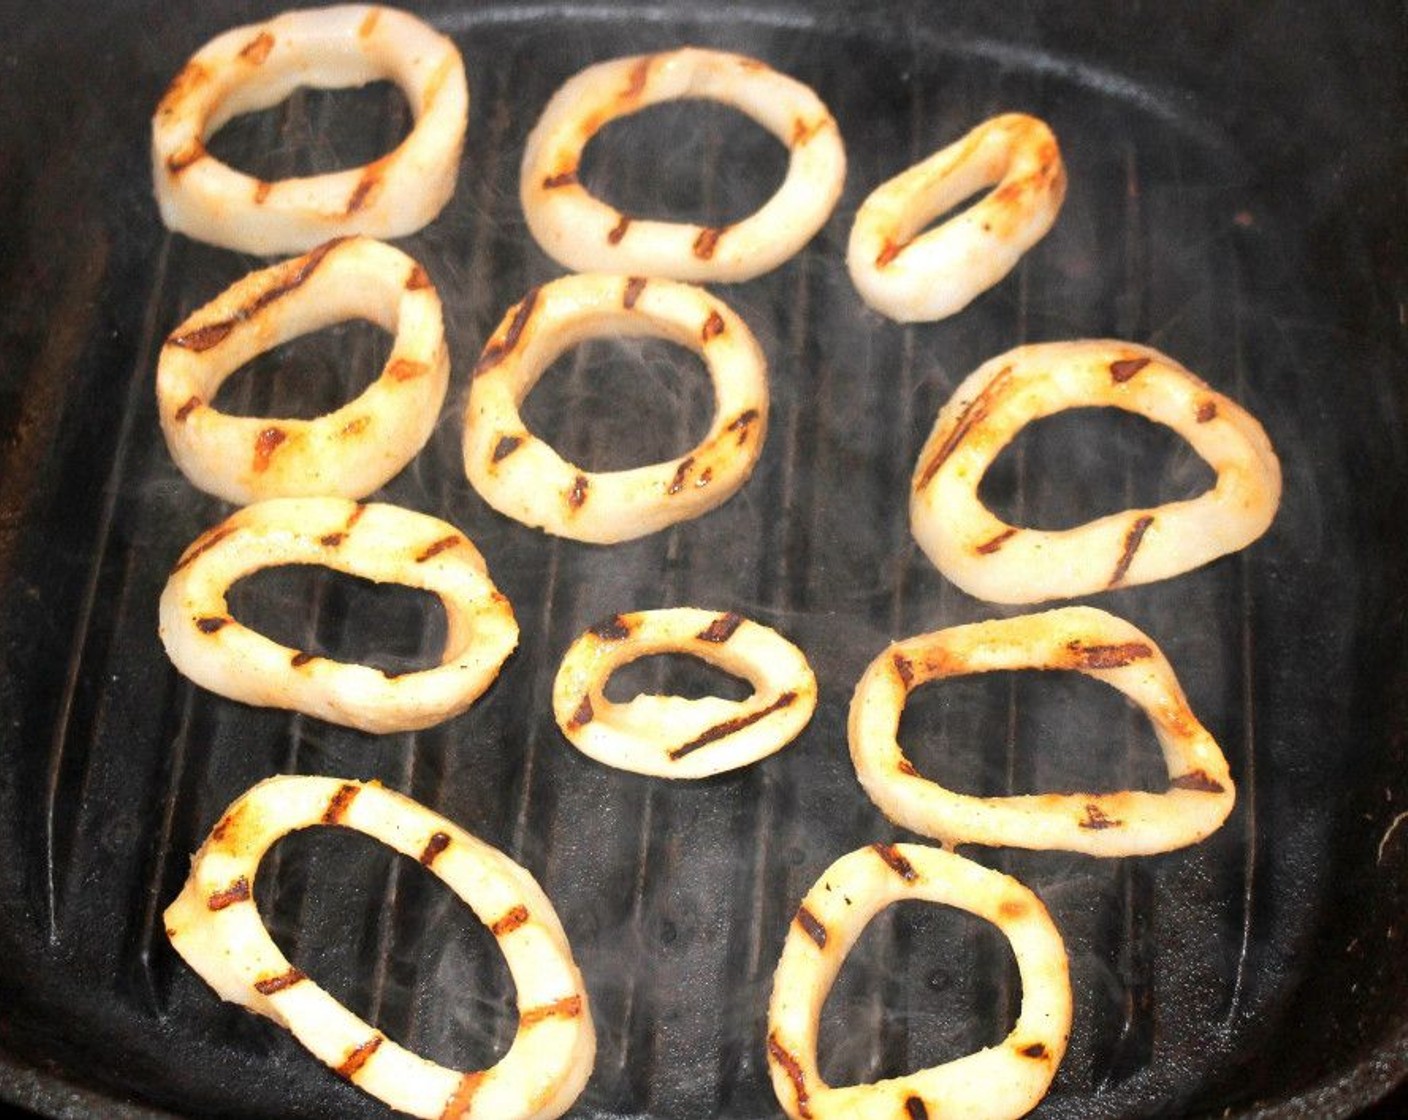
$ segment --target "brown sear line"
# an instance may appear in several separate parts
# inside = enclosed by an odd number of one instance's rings
[[[1200,402],[1196,410],[1195,417],[1197,423],[1202,424],[1209,422],[1216,418],[1218,411],[1216,402],[1212,400],[1205,400]]]
[[[1090,830],[1102,830],[1122,825],[1123,821],[1107,816],[1096,803],[1086,803],[1085,810],[1085,818],[1079,822],[1079,827]]]
[[[336,1069],[336,1073],[348,1080],[354,1079],[356,1075],[376,1051],[382,1043],[382,1036],[376,1035],[367,1041],[354,1048]]]
[[[263,31],[241,49],[239,53],[240,57],[254,65],[260,65],[265,61],[275,45],[275,41],[273,35],[267,31]]]
[[[704,227],[700,231],[693,243],[692,250],[695,256],[700,259],[707,260],[712,259],[716,250],[718,241],[724,232],[724,228]]]
[[[181,150],[168,157],[166,161],[166,166],[171,175],[178,175],[186,169],[207,155],[204,145],[198,138]]]
[[[919,777],[918,771],[907,758],[901,758],[900,762],[896,765],[899,772],[912,777]]]
[[[913,866],[895,846],[877,842],[872,844],[872,848],[883,862],[898,874],[904,880],[911,883],[917,880],[918,874]]]
[[[419,857],[419,862],[426,867],[430,867],[435,861],[449,846],[451,842],[450,836],[442,831],[436,831],[428,840]]]
[[[201,555],[215,547],[227,537],[237,531],[236,527],[226,525],[208,532],[196,541],[187,552],[181,558],[173,570],[173,574],[183,569],[193,562]]]
[[[739,414],[727,427],[727,431],[738,433],[738,442],[740,446],[745,442],[752,425],[759,419],[759,413],[757,409],[750,408]]]
[[[1121,583],[1127,573],[1136,552],[1146,532],[1154,520],[1153,515],[1142,515],[1134,521],[1126,535],[1122,552],[1117,562],[1108,586],[1113,587]]]
[[[203,403],[200,397],[192,395],[174,414],[174,420],[179,423],[185,421],[193,411],[200,407]]]
[[[190,61],[178,73],[164,92],[158,107],[158,112],[164,115],[175,111],[176,103],[182,100],[198,86],[208,80],[209,74],[207,68],[195,61]]]
[[[348,783],[343,783],[335,793],[330,800],[321,818],[322,823],[328,825],[334,825],[339,823],[356,797],[360,794],[361,787]]]
[[[229,830],[234,825],[239,812],[233,812],[227,814],[221,818],[215,827],[211,830],[210,839],[218,843],[221,842]]]
[[[877,268],[883,268],[893,261],[907,246],[908,242],[899,243],[886,239],[874,263]]]
[[[633,309],[646,286],[647,282],[646,278],[640,277],[632,277],[627,280],[623,294],[623,307],[628,310]]]
[[[573,510],[580,509],[586,500],[589,488],[589,481],[583,474],[577,474],[566,498],[569,507]]]
[[[463,538],[458,534],[453,534],[442,538],[430,544],[414,558],[416,563],[424,563],[443,552],[459,544]]]
[[[409,291],[423,290],[432,287],[432,282],[427,271],[417,262],[412,268],[405,283],[405,289]]]
[[[197,619],[195,623],[197,629],[203,634],[214,634],[225,626],[231,619],[220,616],[208,616]]]
[[[362,38],[370,36],[373,32],[381,16],[381,12],[380,8],[375,7],[371,8],[359,27],[358,32],[358,36]]]
[[[361,416],[351,420],[340,429],[339,436],[346,438],[353,438],[359,435],[367,429],[370,424],[370,416]]]
[[[544,178],[541,186],[545,189],[555,189],[575,184],[579,181],[576,169],[574,168]]]
[[[928,1120],[929,1114],[924,1101],[919,1096],[911,1095],[905,1099],[905,1111],[910,1120]]]
[[[1023,1056],[1037,1060],[1044,1059],[1048,1056],[1048,1050],[1042,1042],[1037,1042],[1021,1048],[1019,1051]]]
[[[594,717],[594,711],[589,694],[584,696],[568,721],[568,730],[576,730],[592,721]]]
[[[1011,367],[1007,366],[998,372],[979,394],[962,409],[953,427],[922,473],[915,489],[921,490],[928,486],[937,472],[971,430],[986,417],[995,399],[1003,393],[1011,377]]]
[[[824,949],[826,945],[828,936],[826,928],[804,904],[798,908],[795,917],[797,923],[819,949]]]
[[[653,60],[652,56],[647,56],[638,60],[631,70],[627,87],[619,95],[620,99],[633,99],[639,97],[647,82],[650,68]]]
[[[701,329],[701,341],[706,343],[711,339],[723,333],[725,329],[725,323],[718,311],[714,309],[709,315]]]
[[[253,198],[255,205],[263,205],[266,201],[273,188],[273,184],[267,181],[261,180],[257,180],[255,188]]]
[[[344,214],[349,216],[359,211],[366,205],[369,198],[374,189],[379,186],[381,179],[379,173],[374,170],[368,170],[360,179],[349,197],[344,210]]]
[[[250,886],[247,878],[241,876],[228,887],[209,896],[207,900],[207,908],[212,911],[220,911],[236,903],[249,900],[251,896]]]
[[[366,512],[366,505],[362,503],[357,503],[349,516],[347,521],[344,527],[346,531],[352,530],[357,523]]]
[[[455,61],[452,56],[446,55],[440,62],[426,84],[421,99],[421,115],[425,115],[439,96],[449,75],[454,67]]]
[[[1013,536],[1020,530],[1016,527],[1009,527],[992,538],[976,547],[976,552],[983,555],[988,555],[997,551]]]
[[[538,298],[540,289],[534,286],[523,298],[517,306],[507,328],[502,342],[491,342],[485,349],[474,371],[475,376],[495,366],[515,348],[532,314]]]
[[[1197,769],[1174,778],[1170,781],[1170,788],[1218,794],[1225,792],[1225,787],[1201,769]]]
[[[293,966],[287,972],[256,981],[254,987],[259,994],[267,996],[290,987],[306,979],[306,974]]]
[[[528,921],[530,915],[527,908],[520,904],[513,907],[489,927],[491,932],[496,937],[501,937],[516,930]]]
[[[604,640],[617,641],[624,640],[630,636],[632,631],[631,625],[625,617],[619,614],[590,626],[588,631],[595,636]]]
[[[1098,669],[1111,669],[1126,666],[1137,660],[1145,659],[1153,656],[1153,650],[1148,644],[1141,642],[1131,642],[1115,644],[1085,645],[1076,640],[1067,644],[1067,649],[1076,656],[1076,663],[1079,668]]]
[[[698,640],[715,644],[721,644],[728,641],[737,630],[744,620],[740,615],[734,612],[728,612],[717,617],[702,631],[696,636]]]
[[[317,655],[304,651],[294,652],[294,654],[290,659],[290,665],[295,668],[301,667],[316,659]]]
[[[1147,357],[1130,358],[1112,362],[1109,368],[1112,379],[1117,383],[1123,383],[1128,381],[1150,363],[1151,359]]]
[[[820,119],[810,124],[799,117],[794,119],[791,141],[791,147],[795,148],[807,142],[821,130],[827,123],[825,119]]]
[[[901,653],[893,653],[892,658],[892,664],[903,685],[907,690],[912,687],[914,676],[913,663]]]
[[[690,741],[669,751],[667,756],[672,760],[678,760],[704,747],[738,732],[760,721],[770,715],[791,705],[797,698],[796,692],[790,690],[781,694],[775,701],[763,708],[756,711],[716,725]]]
[[[569,1018],[579,1016],[583,1010],[581,996],[573,995],[543,1006],[528,1009],[520,1012],[520,1028],[529,1026],[552,1017],[562,1017]]]
[[[491,462],[496,463],[501,461],[521,446],[524,438],[514,435],[503,435],[497,442],[491,456]]]
[[[404,358],[398,358],[387,367],[386,372],[391,379],[398,382],[403,382],[420,377],[428,372],[428,366],[424,363]]]
[[[694,463],[694,457],[690,455],[685,457],[680,463],[667,489],[667,494],[674,495],[683,490],[689,473]]]
[[[323,535],[319,538],[319,542],[322,546],[330,548],[337,548],[343,543],[346,537],[346,532],[337,531]]]
[[[287,438],[287,433],[276,426],[261,429],[256,438],[252,463],[252,469],[257,473],[262,473],[268,469],[273,454],[277,449]]]
[[[797,1058],[782,1045],[775,1032],[769,1032],[767,1044],[769,1056],[780,1065],[794,1087],[798,1115],[805,1120],[811,1120],[812,1115],[809,1105],[809,1093],[806,1086],[805,1075]]]
[[[446,1105],[438,1120],[462,1120],[469,1110],[476,1092],[488,1072],[483,1070],[465,1073]]]
[[[225,339],[235,327],[237,320],[232,319],[205,325],[179,335],[172,335],[166,344],[201,353],[217,345]]]
[[[632,219],[622,213],[617,223],[608,233],[607,238],[609,244],[616,245],[622,241],[632,223]]]
[[[1022,918],[1028,911],[1027,905],[1024,901],[1014,898],[1006,898],[999,905],[999,915],[1008,920],[1016,920]]]

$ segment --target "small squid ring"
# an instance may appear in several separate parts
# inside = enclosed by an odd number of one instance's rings
[[[420,229],[437,215],[454,192],[467,120],[469,98],[462,58],[453,42],[406,12],[376,6],[342,5],[287,13],[223,33],[198,50],[175,77],[158,106],[152,124],[152,166],[156,198],[167,227],[217,246],[265,255],[306,250],[334,236],[359,233],[382,238],[400,237]],[[395,150],[362,167],[307,177],[262,181],[233,169],[210,154],[204,142],[231,118],[277,105],[300,86],[330,89],[358,86],[380,79],[392,79],[404,93],[416,122]]]
[[[848,724],[851,756],[863,788],[890,820],[946,843],[1076,851],[1103,857],[1147,855],[1197,843],[1220,827],[1234,806],[1235,792],[1226,759],[1214,738],[1194,715],[1168,662],[1151,638],[1124,620],[1092,607],[1068,607],[1037,614],[958,626],[895,643],[870,664],[853,693]],[[1075,671],[1113,686],[1147,713],[1161,747],[1169,776],[1168,790],[982,797],[954,792],[921,775],[903,753],[897,738],[902,711],[912,690],[925,682],[970,674],[1027,668]]]
[[[791,1120],[939,1120],[947,1116],[980,1116],[994,1120],[1014,1120],[1030,1111],[1043,1098],[1065,1053],[1073,1014],[1067,954],[1059,933],[1039,898],[1015,879],[949,852],[921,845],[876,843],[841,857],[827,869],[802,902],[788,930],[775,976],[768,1013],[767,1058],[776,1096]],[[822,1081],[817,1062],[818,1021],[827,995],[845,959],[869,921],[887,905],[910,898],[956,907],[994,923],[1011,944],[1021,983],[1021,1008],[1012,1031],[1000,1043],[937,1066],[868,1084],[834,1087]]]
[[[283,1026],[318,1059],[359,1088],[397,1110],[430,1120],[550,1120],[565,1112],[582,1092],[595,1059],[595,1036],[587,993],[564,931],[551,903],[530,874],[502,853],[413,800],[379,785],[326,777],[278,776],[261,782],[233,802],[194,857],[187,883],[165,912],[166,932],[175,950],[225,1000],[235,1002]],[[417,861],[444,882],[492,932],[517,988],[518,1025],[511,1047],[493,1067],[469,1072],[452,1070],[405,1049],[346,1008],[285,957],[268,934],[254,899],[255,874],[268,848],[291,831],[322,825],[354,829]]]
[[[555,535],[593,543],[613,543],[643,536],[716,508],[736,492],[748,478],[760,452],[766,430],[768,399],[765,357],[750,330],[730,308],[702,288],[667,280],[572,274],[531,290],[504,318],[487,345],[473,375],[465,411],[463,455],[467,477],[481,497],[502,514]],[[697,447],[674,460],[613,472],[588,472],[567,461],[527,429],[519,407],[549,364],[565,349],[592,337],[662,337],[701,355],[715,387],[715,411],[711,427]]]
[[[425,728],[465,711],[489,686],[518,641],[518,627],[507,599],[494,587],[481,554],[459,530],[436,518],[390,505],[357,503],[337,498],[274,499],[245,507],[192,543],[175,566],[160,599],[160,636],[175,667],[199,686],[247,704],[292,709],[339,724],[377,733]],[[438,666],[396,674],[366,665],[339,661],[284,646],[232,618],[226,596],[236,580],[260,570],[288,564],[318,565],[380,583],[394,583],[436,594],[444,606],[447,620],[446,646]]]
[[[745,766],[780,749],[799,734],[813,714],[817,699],[816,679],[802,651],[773,630],[733,613],[679,607],[617,615],[590,628],[569,647],[555,680],[552,702],[558,725],[572,744],[597,761],[633,772],[669,778],[701,778]],[[698,697],[640,695],[624,703],[613,702],[604,695],[607,681],[616,668],[642,657],[662,653],[686,653],[749,680],[756,692],[745,701],[731,701],[715,696]]]
[[[545,252],[570,269],[703,282],[742,281],[771,270],[798,252],[824,224],[840,196],[845,174],[845,156],[835,118],[809,87],[753,58],[711,50],[684,48],[666,53],[620,58],[592,66],[567,81],[550,100],[527,141],[521,169],[520,197],[529,228]],[[577,177],[583,150],[596,131],[608,121],[662,102],[694,98],[715,100],[743,112],[780,139],[791,151],[784,183],[760,209],[732,225],[710,227],[629,217],[591,195]]]
[[[998,603],[1028,603],[1079,596],[1174,577],[1246,546],[1264,534],[1274,517],[1281,494],[1281,467],[1265,431],[1250,413],[1157,350],[1120,341],[1090,340],[1024,345],[988,361],[966,379],[940,411],[914,471],[910,501],[911,528],[921,548],[945,576],[969,594]],[[1138,414],[1177,431],[1217,474],[1213,488],[1193,498],[1109,515],[1066,530],[1050,531],[1008,525],[978,500],[979,483],[1002,449],[1031,421],[1080,406],[1110,406]]]

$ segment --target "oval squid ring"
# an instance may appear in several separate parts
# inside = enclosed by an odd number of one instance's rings
[[[1235,793],[1227,762],[1216,741],[1193,714],[1171,667],[1152,639],[1127,622],[1093,607],[1066,607],[1042,613],[959,626],[894,643],[870,664],[853,693],[848,724],[851,757],[863,788],[890,820],[949,844],[974,844],[1035,849],[1061,849],[1105,857],[1147,855],[1197,843],[1220,827],[1234,805]],[[1072,670],[1112,685],[1143,710],[1153,725],[1169,775],[1169,787],[1162,793],[1138,791],[981,797],[954,792],[922,776],[905,756],[897,740],[900,718],[910,692],[924,682],[969,674],[1026,668]]]
[[[588,629],[566,652],[553,686],[553,708],[559,727],[574,746],[599,762],[637,773],[669,778],[701,778],[745,766],[778,750],[798,735],[813,715],[817,698],[817,681],[803,653],[775,631],[734,613],[679,607],[617,615]],[[741,703],[714,696],[698,697],[640,695],[625,703],[615,703],[605,696],[606,683],[616,668],[642,657],[662,653],[686,653],[748,680],[756,692]]]
[[[499,513],[555,535],[593,543],[613,543],[643,536],[713,509],[735,493],[748,478],[760,452],[766,430],[768,399],[765,357],[746,324],[722,302],[700,288],[667,280],[571,274],[532,290],[507,313],[487,345],[473,374],[465,412],[463,454],[466,474],[476,491]],[[675,460],[614,472],[588,472],[567,461],[529,431],[518,409],[548,365],[567,348],[595,337],[659,337],[693,350],[703,358],[715,390],[715,413],[709,430],[697,447]]]
[[[859,207],[850,236],[846,261],[854,284],[868,305],[891,318],[903,322],[936,320],[953,315],[1008,274],[1024,253],[1050,230],[1064,201],[1067,180],[1056,139],[1044,121],[1022,114],[1008,113],[982,123],[960,139],[878,187]],[[981,201],[929,231],[919,234],[928,223],[983,188],[996,185]]]
[[[395,476],[423,447],[435,427],[448,385],[449,363],[439,297],[424,268],[396,248],[364,237],[332,241],[305,255],[247,275],[189,317],[167,338],[159,356],[156,381],[159,418],[172,459],[195,486],[228,501],[241,504],[268,498],[296,496],[364,497]],[[358,397],[334,411],[311,420],[232,416],[210,404],[224,380],[259,354],[300,335],[356,317],[395,334],[391,352],[378,378]]]
[[[518,641],[518,628],[508,600],[494,587],[481,554],[459,530],[438,519],[398,507],[332,498],[273,499],[245,507],[192,542],[175,566],[160,599],[160,636],[175,667],[199,686],[244,703],[289,709],[369,732],[382,733],[425,728],[465,711],[489,686]],[[230,614],[226,592],[239,579],[262,569],[289,564],[318,565],[380,583],[393,583],[435,594],[445,607],[447,640],[440,664],[427,669],[396,674],[366,665],[338,661],[284,646],[235,620]]]
[[[221,247],[266,255],[306,250],[334,236],[358,233],[389,239],[418,231],[438,214],[454,192],[466,127],[469,97],[462,59],[453,42],[413,16],[393,8],[343,5],[288,13],[222,33],[197,51],[173,80],[157,107],[152,126],[153,183],[162,218],[169,228]],[[364,166],[315,176],[263,181],[231,168],[207,152],[205,141],[233,117],[275,106],[300,86],[328,89],[360,86],[383,78],[397,83],[415,119],[411,131],[393,151]]]
[[[663,53],[621,58],[591,66],[571,78],[551,98],[528,139],[521,167],[520,196],[528,226],[545,253],[570,269],[711,282],[742,281],[771,270],[798,252],[823,225],[839,198],[845,175],[845,154],[834,117],[810,88],[750,57],[689,47]],[[709,99],[741,111],[781,140],[790,150],[788,169],[781,187],[759,210],[735,223],[717,228],[628,217],[590,194],[577,177],[585,145],[604,123],[655,104],[679,99]]]
[[[788,930],[775,976],[768,1014],[767,1058],[774,1090],[785,1112],[795,1120],[936,1120],[953,1116],[1011,1120],[1030,1111],[1043,1098],[1065,1053],[1073,1014],[1067,954],[1059,933],[1039,898],[1015,879],[946,851],[920,845],[877,843],[845,855],[828,868],[802,902]],[[1000,1043],[938,1066],[868,1084],[833,1088],[821,1079],[817,1058],[819,1020],[825,999],[846,957],[869,921],[892,902],[916,899],[963,909],[996,925],[1010,942],[1021,981],[1021,1008],[1012,1031]]]
[[[584,1088],[595,1059],[595,1036],[587,993],[560,922],[550,902],[531,875],[499,851],[411,799],[379,785],[324,777],[278,776],[259,783],[231,804],[193,859],[187,883],[165,912],[166,934],[177,952],[219,995],[283,1026],[320,1061],[391,1108],[428,1120],[551,1120],[566,1111]],[[347,1009],[286,958],[269,935],[254,900],[255,874],[268,848],[291,831],[322,825],[352,828],[421,863],[466,903],[494,936],[517,989],[518,1027],[509,1051],[491,1068],[468,1072],[454,1071],[405,1049]]]
[[[990,360],[965,379],[942,409],[920,454],[912,480],[910,515],[914,536],[925,553],[946,577],[969,594],[998,603],[1029,603],[1084,595],[1177,576],[1250,544],[1264,533],[1275,516],[1281,493],[1280,463],[1261,425],[1248,412],[1170,358],[1150,348],[1110,339],[1024,345]],[[1067,530],[1049,531],[1008,525],[978,500],[979,483],[1000,452],[1028,422],[1080,406],[1109,406],[1139,414],[1179,432],[1216,473],[1215,486],[1194,498],[1108,515]]]

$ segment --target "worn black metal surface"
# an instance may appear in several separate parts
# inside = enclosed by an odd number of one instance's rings
[[[178,551],[227,511],[186,484],[162,447],[151,392],[156,346],[184,314],[258,262],[165,234],[150,198],[145,127],[162,88],[190,52],[214,32],[274,9],[245,3],[181,12],[135,3],[80,10],[0,8],[0,737],[0,1096],[54,1116],[376,1117],[385,1110],[328,1073],[274,1026],[218,1001],[166,946],[159,917],[224,804],[264,776],[291,771],[377,778],[430,804],[528,865],[555,901],[589,983],[600,1039],[599,1065],[577,1111],[585,1117],[772,1116],[761,1041],[771,970],[796,901],[829,861],[859,844],[899,836],[860,793],[845,752],[845,707],[860,670],[889,639],[1008,611],[965,598],[933,571],[908,537],[904,485],[936,409],[969,369],[1019,341],[1110,335],[1158,345],[1252,408],[1282,453],[1287,493],[1272,532],[1247,552],[1171,582],[1094,597],[1156,637],[1230,758],[1241,796],[1231,821],[1203,846],[1153,859],[1104,862],[1050,853],[976,853],[1041,893],[1071,948],[1077,1007],[1072,1046],[1040,1117],[1347,1116],[1405,1077],[1408,987],[1401,954],[1407,868],[1404,567],[1405,24],[1397,6],[1274,5],[1180,12],[1161,5],[625,6],[427,6],[466,54],[472,121],[458,193],[439,220],[402,244],[428,268],[444,297],[456,380],[432,446],[380,496],[449,518],[475,538],[519,616],[524,642],[492,691],[465,716],[421,734],[376,738],[219,700],[180,680],[155,639],[156,596]],[[837,114],[852,165],[842,206],[806,252],[766,278],[718,289],[759,335],[772,367],[773,424],[756,476],[731,503],[695,523],[612,549],[556,541],[499,518],[472,493],[459,470],[458,415],[468,369],[505,307],[558,270],[528,238],[514,189],[523,139],[555,86],[589,61],[691,42],[744,50],[812,84]],[[822,685],[818,716],[793,747],[746,772],[671,786],[606,770],[571,751],[552,725],[547,699],[557,658],[585,624],[617,611],[676,603],[735,609],[781,628],[810,654]],[[262,872],[258,902],[293,960],[408,1046],[464,1067],[490,1061],[512,1035],[511,986],[485,933],[420,869],[354,836],[325,829],[283,841]],[[1072,186],[1060,224],[1007,281],[951,321],[901,329],[862,308],[841,264],[851,215],[871,186],[986,117],[1013,108],[1042,114],[1061,138]],[[868,930],[826,1008],[822,1072],[838,1082],[929,1066],[1001,1036],[1017,996],[1001,939],[960,916],[906,904]],[[1091,682],[1018,675],[923,689],[903,733],[919,766],[973,790],[1114,787],[1157,780],[1144,723]],[[596,344],[561,361],[534,396],[529,418],[588,466],[613,467],[679,452],[697,435],[708,397],[702,370],[666,346]],[[586,179],[626,208],[728,219],[756,205],[782,174],[776,143],[721,110],[661,108],[606,132],[590,151]],[[1054,524],[1196,490],[1205,475],[1177,438],[1084,412],[1033,428],[995,470],[989,497],[1028,522]],[[346,656],[428,657],[440,620],[422,600],[304,571],[252,579],[235,604],[245,618]],[[402,108],[380,86],[354,95],[308,95],[226,130],[216,150],[268,176],[368,159],[407,127]],[[234,379],[221,403],[251,412],[315,413],[373,376],[384,343],[355,325],[302,341]],[[677,664],[645,664],[635,684],[700,688],[712,682]]]

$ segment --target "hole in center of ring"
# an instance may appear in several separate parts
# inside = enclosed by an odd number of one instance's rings
[[[232,615],[242,624],[300,653],[347,663],[365,664],[392,676],[439,666],[449,625],[443,603],[431,592],[392,583],[378,583],[318,565],[286,564],[260,570],[235,582],[227,596]]]
[[[529,431],[552,446],[563,458],[585,470],[597,472],[621,470],[676,459],[700,442],[709,430],[715,408],[712,382],[702,359],[684,347],[656,338],[591,339],[563,353],[548,367],[522,404],[521,413]]]
[[[626,703],[638,695],[665,695],[696,699],[710,696],[737,702],[745,700],[755,692],[751,683],[692,655],[680,653],[666,653],[643,656],[619,667],[607,681],[604,693],[613,703]]]
[[[709,99],[692,99],[651,105],[632,115],[608,121],[587,143],[578,172],[579,182],[596,197],[633,219],[651,219],[715,227],[737,222],[763,206],[784,181],[790,153],[779,140],[745,114]]]

